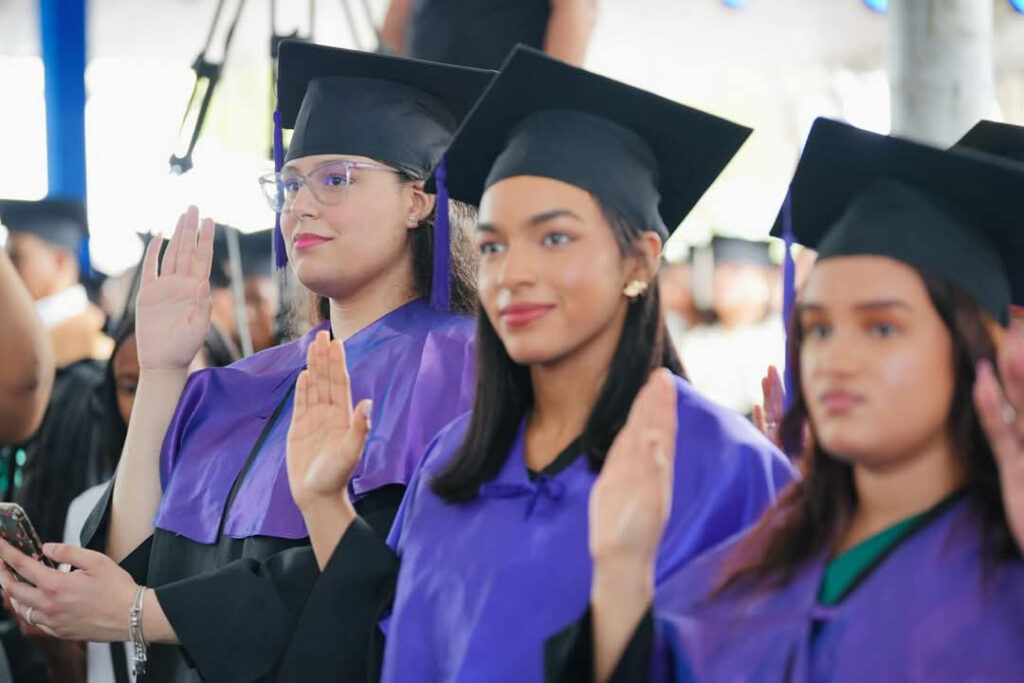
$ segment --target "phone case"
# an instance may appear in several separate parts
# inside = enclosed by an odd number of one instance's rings
[[[32,524],[24,510],[20,505],[12,503],[0,503],[0,537],[25,554],[53,569],[57,566],[42,553],[42,544]],[[25,581],[17,572],[13,572],[18,580]]]

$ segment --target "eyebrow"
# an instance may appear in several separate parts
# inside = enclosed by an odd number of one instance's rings
[[[526,221],[526,226],[530,228],[536,227],[552,220],[564,217],[570,218],[578,222],[583,223],[583,219],[576,213],[568,209],[554,209],[534,215]],[[493,233],[498,231],[497,225],[490,223],[478,223],[476,228],[477,232],[482,232]]]
[[[854,305],[855,310],[864,311],[894,308],[900,308],[910,310],[911,306],[907,303],[901,300],[895,299],[889,300],[875,300],[858,303]],[[825,307],[814,302],[797,303],[798,313],[813,312],[820,312],[826,309]]]

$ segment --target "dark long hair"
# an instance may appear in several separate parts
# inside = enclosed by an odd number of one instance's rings
[[[461,446],[449,465],[430,483],[434,492],[448,502],[465,502],[475,497],[481,484],[497,476],[513,443],[521,420],[532,404],[532,388],[528,367],[512,360],[483,310],[478,313],[476,352],[476,382],[474,404],[467,433]],[[629,304],[620,339],[611,363],[608,375],[587,421],[582,438],[582,449],[594,469],[599,469],[615,437],[625,422],[632,402],[652,371],[659,367],[665,367],[682,376],[683,370],[667,332],[662,316],[657,278],[653,278],[647,292]],[[636,241],[641,233],[610,207],[601,204],[602,211],[623,256],[637,253]]]
[[[477,298],[475,275],[476,259],[470,240],[469,233],[476,220],[476,209],[462,202],[449,200],[449,208],[451,267],[451,307],[453,311],[466,314],[475,314]],[[426,297],[431,293],[433,274],[434,242],[434,227],[436,211],[440,208],[436,206],[429,216],[420,222],[417,228],[409,231],[410,248],[412,252],[414,287],[417,294]],[[310,323],[315,324],[329,319],[330,313],[329,298],[311,294]],[[412,183],[426,180],[423,175],[399,168],[400,183]]]
[[[802,565],[825,551],[833,549],[849,528],[857,502],[852,466],[829,455],[816,442],[812,433],[802,456],[803,479],[791,485],[739,547],[718,586],[718,593],[739,586],[759,585],[770,589],[788,584]],[[922,274],[931,301],[952,337],[952,361],[955,383],[947,420],[956,455],[966,476],[966,495],[979,520],[987,557],[993,561],[1019,555],[1004,514],[997,464],[981,427],[972,399],[976,364],[981,360],[995,361],[996,343],[991,332],[994,324],[973,299],[943,279]],[[796,381],[792,406],[779,425],[784,443],[799,443],[809,418],[806,398]],[[799,378],[802,336],[796,315],[790,322],[791,357]]]

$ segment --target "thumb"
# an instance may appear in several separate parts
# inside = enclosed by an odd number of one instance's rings
[[[369,432],[372,427],[372,411],[373,401],[369,399],[365,399],[359,403],[353,415],[352,428],[350,433],[353,445],[358,447],[358,451],[361,457],[362,450],[367,438]]]

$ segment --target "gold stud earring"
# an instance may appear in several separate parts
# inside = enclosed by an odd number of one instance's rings
[[[623,289],[623,294],[632,301],[636,300],[646,292],[649,286],[647,282],[642,280],[637,279],[629,282]]]

